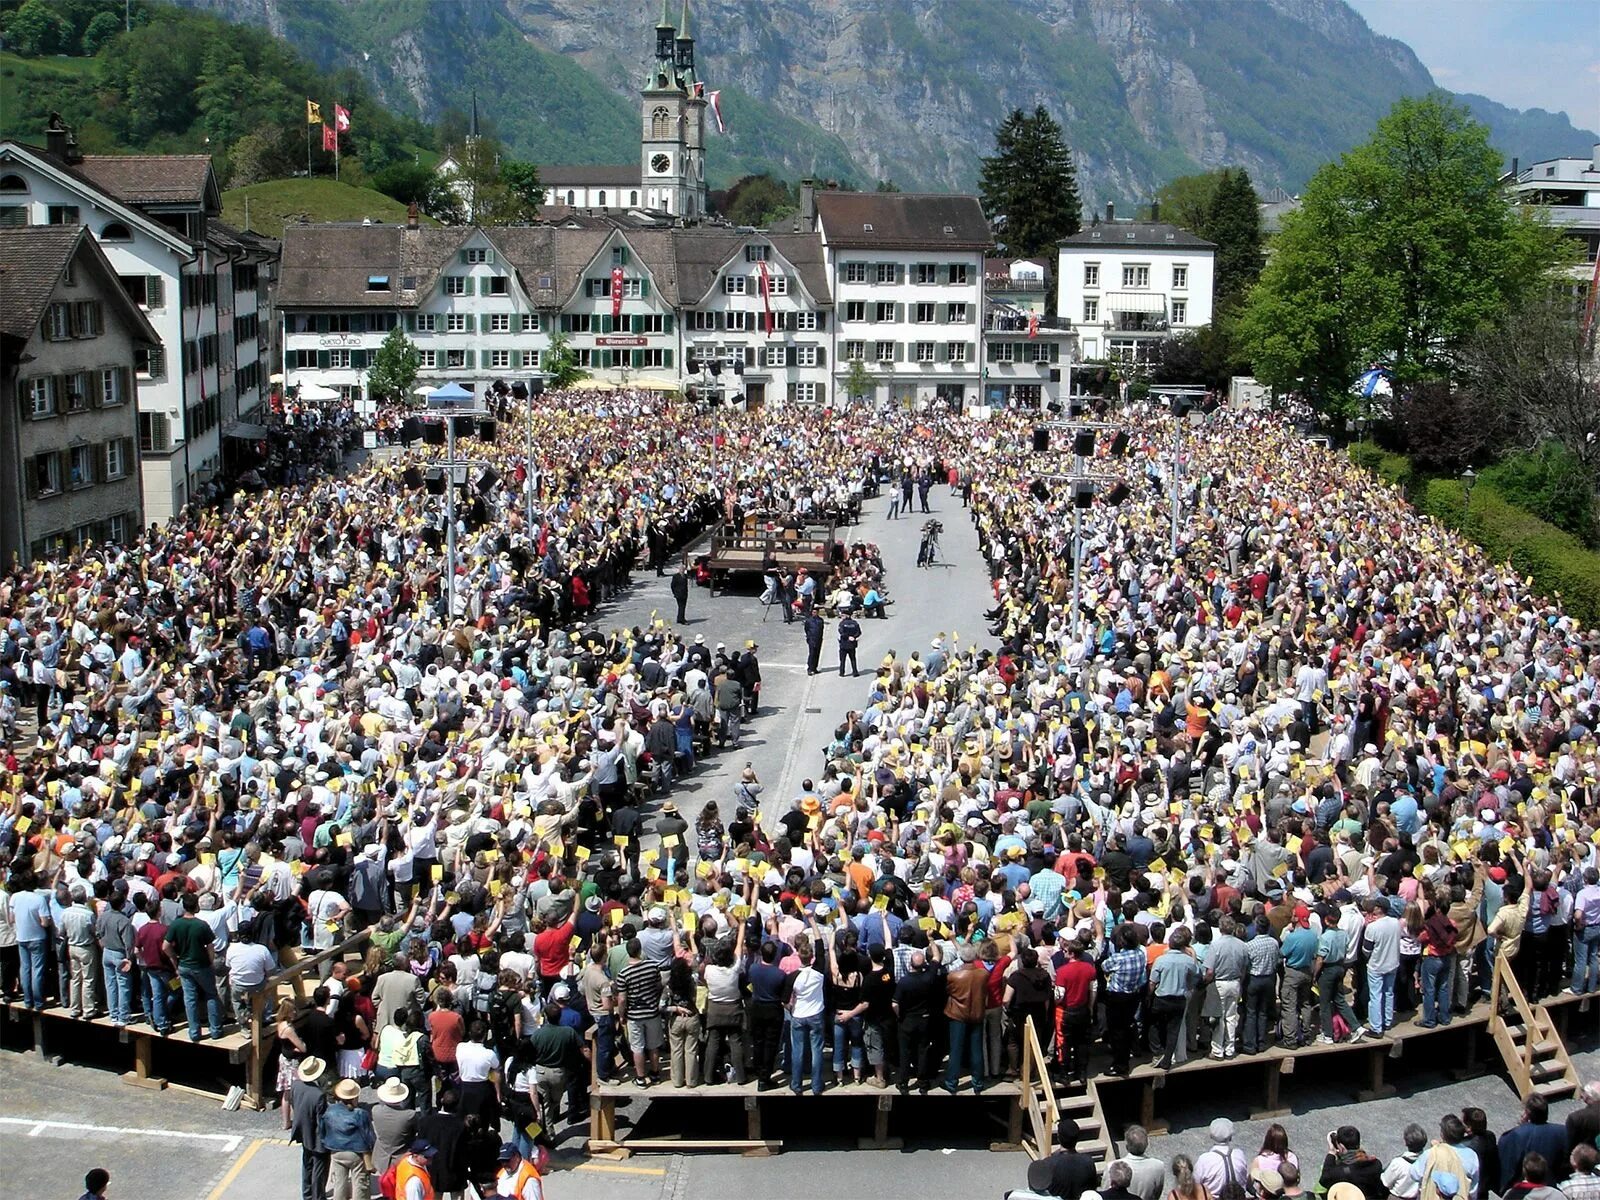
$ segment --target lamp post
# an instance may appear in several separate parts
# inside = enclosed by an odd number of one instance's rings
[[[1470,512],[1471,495],[1477,479],[1477,474],[1469,465],[1462,473],[1460,477],[1464,485],[1464,516]]]

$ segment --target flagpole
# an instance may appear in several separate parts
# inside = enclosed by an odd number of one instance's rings
[[[308,180],[312,175],[312,160],[311,137],[310,132],[311,124],[308,119],[306,126],[306,144],[307,166],[307,174]]]
[[[336,182],[340,177],[340,169],[339,120],[338,114],[340,110],[337,100],[335,106],[334,127],[335,165],[336,169],[335,174]]]

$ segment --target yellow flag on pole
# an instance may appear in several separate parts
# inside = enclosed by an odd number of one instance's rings
[[[323,118],[318,104],[308,98],[306,102],[306,119],[308,124],[319,124],[323,123]]]

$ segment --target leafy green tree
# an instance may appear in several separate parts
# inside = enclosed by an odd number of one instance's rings
[[[1246,294],[1259,277],[1263,261],[1259,201],[1247,172],[1241,168],[1222,171],[1208,208],[1202,236],[1216,245],[1214,294],[1217,308],[1232,308]]]
[[[96,14],[90,21],[83,32],[81,43],[84,54],[92,56],[123,30],[123,22],[114,14],[108,11],[103,11]]]
[[[1060,125],[1042,105],[1031,116],[1016,108],[1002,122],[995,132],[995,155],[983,159],[979,193],[986,213],[1000,224],[1000,238],[1009,253],[1016,256],[1054,255],[1057,242],[1081,229],[1080,202],[1075,167]]]
[[[302,143],[283,126],[268,123],[260,126],[236,141],[228,157],[227,187],[236,188],[291,175],[295,169],[304,165]]]
[[[1177,177],[1162,185],[1155,194],[1156,216],[1161,221],[1173,224],[1200,237],[1208,237],[1206,231],[1212,204],[1224,171],[1211,171],[1198,174]]]
[[[537,166],[530,162],[507,159],[500,161],[500,179],[530,215],[529,220],[535,217],[539,208],[545,203],[546,191],[541,182]]]
[[[792,194],[786,185],[769,175],[753,175],[741,178],[729,188],[724,201],[724,214],[733,225],[760,228],[795,210],[795,202]]]
[[[1332,411],[1343,407],[1357,371],[1375,360],[1390,365],[1400,385],[1449,373],[1464,342],[1535,288],[1569,255],[1555,231],[1512,205],[1499,186],[1500,155],[1488,145],[1488,131],[1459,106],[1438,95],[1398,100],[1368,141],[1317,172],[1304,194],[1301,210],[1287,215],[1272,258],[1252,292],[1241,324],[1245,348],[1263,382],[1285,388],[1300,386]]]
[[[230,147],[250,129],[252,79],[247,72],[242,54],[224,38],[218,38],[206,48],[196,91],[196,98],[206,134],[216,147]]]
[[[875,390],[877,382],[874,372],[865,362],[859,359],[853,359],[844,378],[844,387],[847,395],[853,403],[860,403],[862,399]]]
[[[1481,473],[1481,483],[1494,488],[1508,501],[1592,545],[1596,540],[1595,488],[1593,474],[1577,455],[1558,442],[1551,440],[1542,443],[1531,451],[1520,451]]]
[[[577,365],[576,356],[570,347],[568,337],[561,332],[551,337],[550,345],[541,358],[541,367],[547,387],[553,390],[563,389],[570,386],[587,373]]]
[[[421,362],[420,352],[399,326],[391,330],[379,347],[367,372],[367,383],[369,396],[401,401],[408,400],[415,385]]]
[[[55,54],[65,49],[72,32],[68,23],[43,0],[28,0],[12,16],[5,29],[8,41],[15,52],[24,57],[39,57]]]

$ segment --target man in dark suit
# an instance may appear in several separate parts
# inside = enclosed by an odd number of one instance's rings
[[[687,620],[686,615],[686,608],[689,591],[689,583],[685,568],[681,564],[672,577],[670,585],[672,594],[676,602],[677,608],[676,624],[685,624]]]
[[[328,1102],[322,1084],[327,1073],[326,1061],[312,1054],[303,1059],[297,1069],[290,1093],[291,1141],[299,1143],[302,1149],[301,1200],[326,1200],[330,1158],[321,1141],[320,1121]]]
[[[813,610],[805,617],[804,630],[808,649],[807,664],[807,675],[818,674],[818,665],[824,632],[824,623],[822,617]]]

